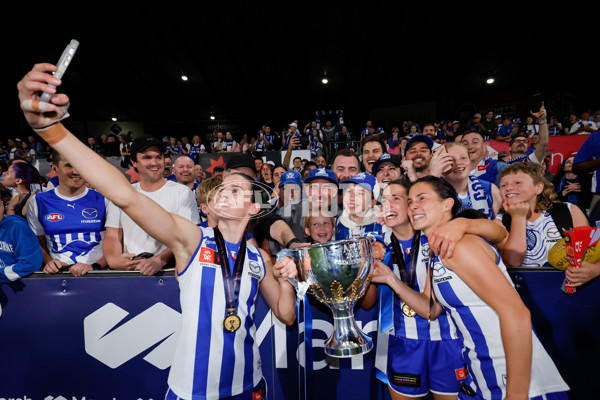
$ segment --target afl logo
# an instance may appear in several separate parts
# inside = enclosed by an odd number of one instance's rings
[[[87,208],[82,211],[82,216],[87,219],[94,219],[98,217],[98,211],[95,209],[91,208]]]
[[[58,213],[52,213],[45,216],[45,219],[50,222],[55,222],[60,221],[64,219],[64,217],[62,214]]]

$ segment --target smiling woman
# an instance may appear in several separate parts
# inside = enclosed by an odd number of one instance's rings
[[[478,236],[466,234],[458,243],[452,255],[431,257],[429,263],[430,272],[424,296],[416,298],[406,298],[407,303],[425,318],[435,318],[442,307],[448,310],[451,318],[460,332],[465,349],[463,356],[469,372],[460,391],[484,399],[509,398],[532,398],[550,393],[557,399],[566,399],[567,386],[531,328],[530,314],[516,291],[496,249]],[[460,203],[452,186],[443,179],[429,176],[418,180],[410,187],[408,214],[414,228],[430,235],[437,226],[455,217]]]

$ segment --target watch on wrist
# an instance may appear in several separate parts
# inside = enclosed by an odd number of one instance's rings
[[[289,240],[285,246],[287,248],[288,248],[294,243],[303,243],[300,240],[294,237],[294,239],[293,237],[290,241]]]

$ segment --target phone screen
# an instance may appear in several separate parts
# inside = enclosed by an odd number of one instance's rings
[[[30,184],[30,191],[33,193],[36,189],[39,192],[43,191],[40,184]]]

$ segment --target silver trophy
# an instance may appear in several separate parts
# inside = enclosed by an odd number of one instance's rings
[[[325,344],[325,354],[334,357],[348,357],[369,352],[373,347],[371,338],[361,331],[354,318],[353,309],[356,302],[365,294],[370,282],[374,260],[372,250],[373,237],[361,237],[352,239],[327,242],[296,249],[284,249],[278,255],[278,260],[288,256],[297,262],[299,282],[291,279],[303,296],[307,289],[312,295],[331,309],[334,320],[334,331]]]

